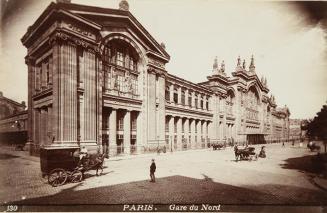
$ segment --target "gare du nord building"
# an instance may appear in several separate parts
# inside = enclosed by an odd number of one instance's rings
[[[122,0],[118,10],[73,4],[68,1],[51,3],[24,35],[22,41],[28,52],[25,60],[28,67],[28,126],[29,144],[32,151],[37,152],[40,147],[72,147],[85,146],[90,150],[102,149],[111,154],[142,152],[151,151],[163,146],[168,151],[203,148],[211,143],[230,142],[264,143],[268,140],[287,139],[289,130],[289,110],[285,108],[277,108],[274,97],[269,92],[266,79],[259,79],[255,71],[253,56],[248,70],[239,57],[231,77],[226,76],[224,63],[219,66],[215,58],[212,72],[206,82],[194,83],[170,74],[165,68],[165,64],[169,62],[170,57],[165,50],[164,44],[159,44],[128,10],[128,2]]]

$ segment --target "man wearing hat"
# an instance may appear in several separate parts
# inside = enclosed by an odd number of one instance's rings
[[[156,170],[156,166],[155,161],[156,160],[152,159],[152,163],[150,167],[150,175],[151,181],[149,182],[155,182],[155,174],[154,174]]]

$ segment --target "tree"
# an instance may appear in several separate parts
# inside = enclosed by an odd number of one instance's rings
[[[325,103],[322,108],[320,112],[317,113],[317,114],[312,121],[309,122],[307,126],[307,135],[312,138],[317,138],[323,141],[324,143],[325,152],[326,152],[327,140],[327,106]]]

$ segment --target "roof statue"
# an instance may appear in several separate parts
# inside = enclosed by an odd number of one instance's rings
[[[254,58],[252,54],[250,65],[249,67],[249,71],[254,72],[255,71]]]
[[[218,62],[217,55],[214,60],[213,69],[214,70],[216,70],[218,67]]]
[[[166,46],[164,42],[160,42],[162,43],[160,44],[162,48],[166,49]]]
[[[122,0],[119,4],[119,9],[122,10],[129,11],[129,5],[127,1],[128,0]]]
[[[237,65],[235,69],[236,72],[241,71],[242,71],[241,63],[241,59],[240,56],[238,56],[237,61]]]
[[[224,59],[221,64],[221,69],[219,69],[223,72],[225,72],[225,66]]]
[[[246,62],[244,58],[243,63],[242,67],[244,71],[245,69],[246,71]]]
[[[237,61],[237,65],[238,67],[241,66],[241,61],[240,56],[238,56]]]

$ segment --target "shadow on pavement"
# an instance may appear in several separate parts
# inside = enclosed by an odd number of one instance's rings
[[[0,160],[5,160],[15,158],[19,158],[19,156],[8,154],[4,153],[0,153]]]
[[[147,180],[126,183],[86,189],[79,189],[79,185],[83,187],[83,182],[68,189],[64,189],[60,192],[54,195],[28,199],[20,201],[14,202],[16,204],[28,204],[32,205],[53,204],[124,204],[128,203],[141,204],[147,203],[164,204],[195,204],[207,203],[216,204],[282,204],[315,205],[327,204],[327,195],[321,191],[291,186],[286,190],[296,194],[292,195],[286,194],[280,195],[279,190],[286,186],[278,185],[263,185],[257,186],[255,185],[243,187],[236,186],[214,182],[211,178],[202,173],[204,179],[199,179],[176,175],[157,179],[156,183],[152,183]],[[301,197],[304,193],[307,196]]]
[[[301,172],[308,173],[320,174],[323,170],[323,166],[322,161],[317,159],[317,155],[308,155],[306,156],[299,157],[293,158],[289,158],[285,160],[285,164],[280,164],[281,167],[285,169],[292,169],[297,170]]]

